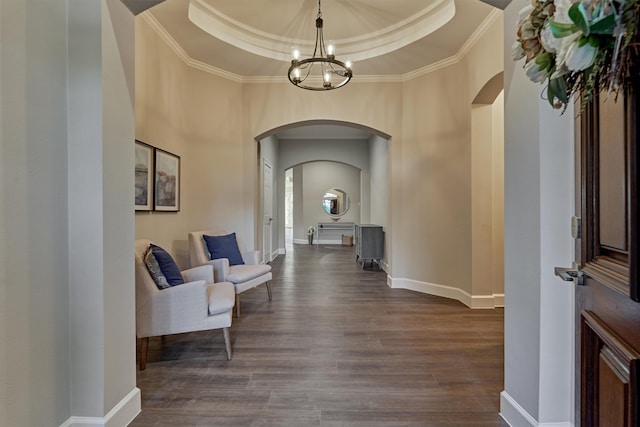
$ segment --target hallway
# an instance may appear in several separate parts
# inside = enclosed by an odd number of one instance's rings
[[[137,385],[142,391],[142,413],[133,421],[132,426],[464,426],[484,427],[508,425],[499,416],[499,394],[503,389],[503,310],[471,310],[459,302],[388,287],[384,271],[362,270],[355,261],[354,248],[335,245],[313,246],[294,244],[273,262],[272,301],[268,301],[264,285],[241,295],[242,317],[234,320],[231,332],[234,353],[231,361],[226,361],[222,332],[218,330],[153,338],[149,341],[149,355],[147,369],[137,374]]]

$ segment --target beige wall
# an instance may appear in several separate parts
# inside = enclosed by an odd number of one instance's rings
[[[136,237],[150,237],[169,248],[184,265],[187,232],[192,228],[215,226],[243,230],[244,245],[258,244],[261,230],[260,181],[255,138],[279,127],[311,120],[336,120],[364,125],[391,136],[388,147],[386,239],[390,263],[388,271],[394,286],[405,287],[425,284],[458,289],[466,296],[472,293],[471,241],[472,237],[471,102],[487,80],[502,70],[502,21],[495,22],[487,33],[479,39],[466,58],[448,67],[403,83],[376,83],[354,82],[339,90],[325,93],[302,91],[285,82],[241,84],[187,67],[140,19],[137,26],[137,81],[136,106],[137,138],[181,155],[183,162],[182,211],[177,214],[142,213],[136,215]],[[481,291],[493,294],[493,288]]]
[[[393,217],[394,231],[402,236],[400,246],[394,245],[394,276],[397,267],[401,277],[462,289],[468,292],[470,288],[471,271],[470,256],[471,228],[471,209],[470,108],[466,85],[460,83],[466,81],[464,66],[457,64],[413,80],[404,85],[404,139],[400,162],[402,171],[399,183],[401,188],[400,205],[393,204]],[[398,221],[395,212],[399,206],[403,221]]]
[[[149,238],[172,252],[181,267],[188,267],[187,232],[212,227],[236,231],[243,247],[254,247],[254,229],[258,205],[257,179],[258,161],[256,143],[250,144],[251,153],[245,153],[246,145],[242,138],[242,86],[238,84],[186,66],[158,36],[137,16],[136,35],[136,139],[178,155],[181,159],[181,190],[180,213],[155,212],[136,213],[136,238]],[[251,164],[251,174],[246,173],[246,161]],[[245,194],[249,194],[251,203],[246,202]]]

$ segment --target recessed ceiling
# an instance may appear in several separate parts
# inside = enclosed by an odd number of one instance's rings
[[[481,33],[484,26],[496,17],[497,9],[478,0],[323,0],[324,38],[334,40],[337,47],[336,58],[354,61],[354,82],[367,75],[369,82],[378,78],[401,77],[457,57]],[[318,4],[316,0],[167,0],[144,12],[144,18],[157,22],[190,59],[245,79],[261,77],[277,77],[285,80],[291,47],[313,45]],[[303,57],[312,55],[302,49]]]
[[[500,13],[499,9],[478,0],[323,0],[321,4],[325,39],[335,41],[337,48],[336,55],[337,59],[353,61],[354,81],[394,81],[444,66],[458,60]],[[266,80],[287,82],[291,46],[301,47],[302,57],[311,56],[311,47],[315,40],[315,21],[318,10],[318,0],[165,0],[140,15],[165,37],[169,37],[174,48],[178,47],[189,60],[222,72],[238,81]],[[279,139],[366,139],[371,135],[363,130],[348,127],[323,124],[278,131]],[[486,0],[499,7],[510,0]]]

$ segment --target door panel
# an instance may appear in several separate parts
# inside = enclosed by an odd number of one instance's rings
[[[579,340],[576,376],[579,392],[580,426],[638,426],[640,422],[639,382],[638,363],[640,356],[640,305],[635,301],[638,296],[637,272],[638,268],[638,173],[637,136],[638,112],[636,105],[636,91],[632,90],[616,99],[605,94],[591,103],[579,118],[580,158],[580,189],[579,194],[583,229],[579,254],[584,286],[579,286],[576,299],[576,312],[581,313],[576,332]]]
[[[600,227],[599,234],[601,246],[624,254],[628,252],[627,243],[628,230],[627,225],[627,190],[625,152],[625,129],[624,102],[600,101],[599,108],[599,152],[599,207]]]
[[[599,421],[601,426],[610,423],[610,425],[623,426],[629,424],[629,415],[627,411],[629,400],[629,367],[627,366],[617,358],[612,350],[605,346],[601,350],[599,368],[599,379],[600,389],[604,391],[599,400]]]

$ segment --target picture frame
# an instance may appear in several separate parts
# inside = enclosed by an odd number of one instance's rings
[[[155,149],[154,170],[154,211],[178,212],[180,208],[180,157],[172,153],[157,148]]]
[[[134,199],[135,211],[151,211],[153,208],[154,182],[154,147],[151,146],[139,140],[135,140],[135,168]]]

